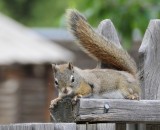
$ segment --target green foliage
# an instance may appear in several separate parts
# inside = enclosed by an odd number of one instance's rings
[[[97,26],[101,20],[106,19],[106,18],[111,19],[119,33],[125,37],[125,39],[129,39],[129,37],[131,37],[132,30],[135,28],[139,28],[143,34],[148,24],[150,19],[160,18],[160,7],[159,9],[160,4],[158,0],[146,0],[148,1],[140,0],[63,0],[65,1],[59,0],[1,0],[0,3],[0,11],[5,13],[6,14],[11,16],[24,24],[28,26],[53,27],[63,27],[65,24],[64,18],[65,10],[68,8],[76,8],[86,16],[90,24],[96,27],[98,27]]]
[[[21,22],[25,21],[26,19],[31,17],[31,9],[35,1],[36,0],[2,0],[2,2],[5,8],[6,9],[7,9],[8,14],[9,14],[14,18],[20,21]],[[5,11],[7,10],[3,10]]]

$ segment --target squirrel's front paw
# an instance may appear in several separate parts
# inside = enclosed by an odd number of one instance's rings
[[[134,93],[136,94],[131,94],[127,96],[127,99],[134,100],[139,100],[139,98],[138,94]]]
[[[77,102],[78,98],[81,98],[83,96],[81,95],[77,95],[73,97],[75,98],[72,99],[72,103],[74,106]]]
[[[51,103],[49,109],[53,109],[56,104],[57,106],[57,104],[61,99],[62,98],[57,98],[53,100],[51,100]]]

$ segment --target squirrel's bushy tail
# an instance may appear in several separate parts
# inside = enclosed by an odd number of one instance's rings
[[[85,17],[76,10],[72,9],[68,9],[66,14],[68,22],[67,24],[68,24],[70,30],[76,38],[78,41],[78,42],[84,49],[88,54],[100,60],[105,63],[108,63],[114,66],[116,69],[126,71],[134,75],[136,74],[137,70],[137,69],[136,65],[134,61],[125,50],[121,49],[117,47],[108,40],[102,36],[98,33],[93,30],[86,20]]]

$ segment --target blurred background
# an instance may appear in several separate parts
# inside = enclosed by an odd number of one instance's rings
[[[117,30],[121,43],[126,50],[133,56],[138,64],[138,49],[141,43],[145,31],[150,20],[151,19],[156,19],[160,17],[160,2],[157,0],[148,0],[144,2],[144,0],[77,0],[67,0],[63,1],[57,0],[0,0],[0,53],[1,51],[0,60],[0,123],[2,124],[6,123],[25,122],[48,122],[50,121],[48,108],[51,100],[57,96],[57,93],[53,83],[53,77],[51,63],[62,63],[70,61],[80,68],[94,68],[97,63],[81,51],[74,43],[74,39],[66,29],[65,24],[65,10],[68,8],[76,8],[86,16],[90,24],[95,28],[96,28],[102,19],[111,19]]]

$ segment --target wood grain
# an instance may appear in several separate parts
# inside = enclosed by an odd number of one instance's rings
[[[140,78],[141,76],[142,95],[142,99],[157,100],[159,100],[160,98],[160,79],[159,81],[160,74],[160,66],[159,68],[160,62],[160,24],[160,20],[158,19],[154,19],[156,20],[151,20],[146,31],[141,45],[139,49],[140,59],[140,65],[141,73]],[[160,129],[159,125],[154,125],[148,124],[150,125],[146,125],[146,129],[149,130],[155,130]]]
[[[56,122],[67,122],[69,123],[74,122],[74,116],[73,107],[71,102],[73,102],[70,100],[73,100],[69,97],[67,97],[65,98],[59,102],[58,103],[54,108],[50,110],[51,117],[51,121]]]
[[[77,130],[88,130],[86,128],[86,124],[77,124]]]
[[[0,125],[0,130],[76,130],[76,124],[74,123],[23,123],[19,124],[15,124],[5,125]]]
[[[97,130],[115,130],[115,124],[113,123],[97,123]]]
[[[127,100],[107,99],[81,99],[79,103],[78,113],[77,114],[76,121],[79,122],[97,122],[95,123],[102,122],[138,122],[136,123],[145,122],[150,122],[154,123],[156,122],[160,122],[160,101],[156,100],[145,100],[135,101]],[[108,113],[103,112],[105,111],[104,105],[107,104],[108,104],[110,108],[109,107]]]
[[[116,45],[118,48],[122,48],[122,47],[119,40],[116,29],[115,28],[111,20],[110,19],[106,19],[102,21],[101,21],[99,25],[97,30],[98,30],[99,33],[110,41],[111,41],[111,43]],[[114,68],[113,66],[108,63],[109,64],[104,63],[100,61],[99,62],[97,66],[99,66],[101,68]],[[105,123],[106,127],[104,128],[111,130],[115,130],[115,124],[111,123],[113,124],[108,124],[110,123],[106,124]]]
[[[110,41],[112,41],[113,45],[114,43],[118,48],[122,48],[122,47],[119,40],[117,32],[111,20],[110,19],[106,19],[102,21],[101,21],[98,27],[97,31],[106,38]]]
[[[139,53],[141,54],[141,63],[142,67],[141,68],[143,79],[142,83],[143,87],[142,88],[144,96],[142,97],[149,100],[149,99],[153,100],[156,99],[160,99],[160,79],[159,81],[160,73],[160,66],[159,68],[160,62],[160,20],[151,20],[146,31],[141,45],[139,49]]]
[[[115,28],[111,20],[110,19],[106,19],[102,21],[101,21],[97,29],[98,33],[99,33],[110,41],[111,41],[111,43],[115,45],[119,48],[123,48],[122,47],[119,40],[116,29]],[[100,62],[102,61],[99,61],[98,66],[101,68],[114,68],[113,66],[108,63],[109,64],[103,63]]]

